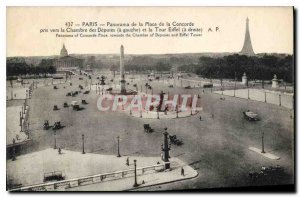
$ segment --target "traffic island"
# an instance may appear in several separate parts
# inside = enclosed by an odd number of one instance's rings
[[[264,153],[261,151],[262,150],[254,147],[249,147],[249,151],[250,150],[257,153],[262,156],[272,160],[278,160],[281,158],[277,156],[270,153],[266,153],[265,151]]]

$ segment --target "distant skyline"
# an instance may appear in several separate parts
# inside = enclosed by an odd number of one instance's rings
[[[7,57],[20,56],[47,56],[58,55],[64,42],[69,54],[118,54],[120,45],[123,44],[125,49],[125,54],[158,54],[193,53],[220,53],[224,52],[232,53],[236,53],[240,52],[243,46],[246,27],[246,18],[249,17],[249,25],[252,44],[255,53],[280,53],[293,54],[293,7],[7,7]],[[193,22],[197,26],[205,29],[210,28],[219,27],[220,31],[211,33],[204,32],[202,37],[190,38],[84,38],[77,39],[73,38],[58,38],[53,34],[42,34],[38,31],[42,28],[55,28],[64,27],[66,21],[73,21],[77,23],[93,21],[110,22],[133,22],[162,21]]]

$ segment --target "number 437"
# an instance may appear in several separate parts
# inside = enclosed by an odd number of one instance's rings
[[[72,27],[73,26],[73,22],[67,22],[64,24],[68,27]]]

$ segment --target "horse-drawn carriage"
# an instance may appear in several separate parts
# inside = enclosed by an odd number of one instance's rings
[[[148,133],[152,133],[154,131],[150,126],[149,124],[144,124],[144,132]]]
[[[183,144],[182,140],[177,139],[177,136],[175,135],[169,135],[169,138],[172,144],[177,145],[179,146]]]
[[[52,129],[55,130],[61,129],[62,127],[60,121],[56,122],[55,122]]]
[[[69,107],[68,103],[66,101],[63,105],[64,109],[65,108]]]
[[[59,110],[57,105],[54,105],[53,107],[53,111],[55,111]]]
[[[43,128],[44,130],[48,130],[50,127],[48,119],[47,121],[46,119],[43,125]]]

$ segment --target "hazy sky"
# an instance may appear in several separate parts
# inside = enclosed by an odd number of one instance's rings
[[[37,56],[58,55],[64,42],[69,53],[77,53],[81,54],[92,53],[96,54],[119,53],[119,48],[122,43],[125,48],[125,53],[134,54],[153,54],[176,53],[222,52],[239,52],[243,44],[245,32],[245,20],[249,16],[250,24],[250,32],[253,48],[256,53],[272,52],[293,54],[293,7],[180,7],[73,7],[7,7],[7,56]],[[188,38],[57,38],[54,33],[40,33],[40,29],[45,28],[56,28],[65,27],[65,22],[72,21],[76,23],[97,21],[98,23],[115,22],[113,23],[136,22],[193,22],[197,27],[202,27],[204,31],[202,37]],[[220,28],[220,32],[207,33],[206,31],[209,27],[213,28],[217,26]]]

